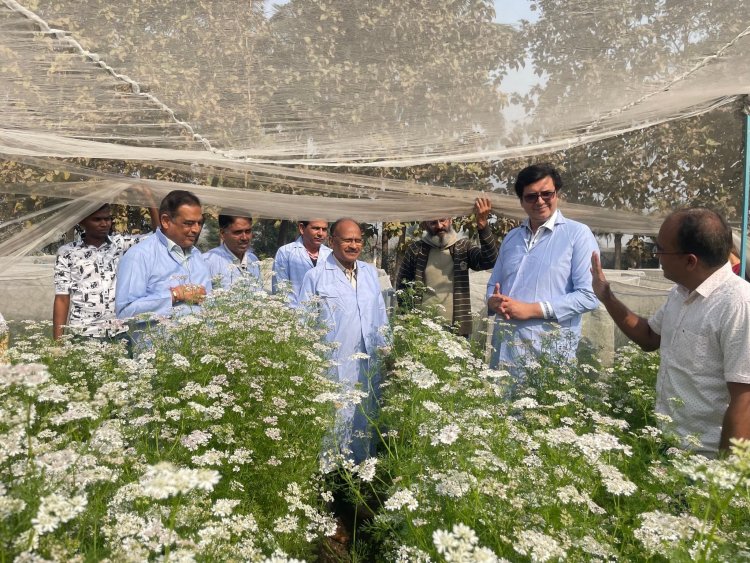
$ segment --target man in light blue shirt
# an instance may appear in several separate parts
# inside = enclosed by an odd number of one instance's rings
[[[300,235],[295,241],[279,248],[276,254],[273,267],[272,289],[276,294],[282,284],[291,284],[292,299],[298,295],[305,273],[323,263],[331,252],[330,248],[324,244],[328,234],[328,223],[324,220],[316,219],[308,221],[302,221],[298,223],[298,227]]]
[[[520,226],[510,231],[503,241],[498,258],[487,286],[488,312],[496,315],[491,366],[508,369],[521,379],[525,361],[543,353],[563,361],[574,360],[580,335],[583,313],[596,309],[598,302],[593,292],[590,259],[592,252],[598,252],[598,245],[590,229],[585,225],[565,218],[557,208],[562,181],[558,172],[549,163],[528,166],[520,172],[515,184],[515,190],[528,217]]]
[[[159,210],[160,228],[152,235],[125,254],[121,260],[118,268],[115,306],[117,318],[130,318],[147,312],[160,316],[181,316],[197,309],[212,288],[209,270],[198,249],[194,248],[202,229],[203,221],[201,203],[194,194],[180,189],[169,193],[161,203]]]
[[[253,236],[252,232],[253,218],[220,214],[218,218],[219,227],[222,238],[222,244],[204,254],[204,259],[210,270],[213,285],[227,289],[236,283],[244,283],[258,290],[262,288],[259,260],[250,249],[250,244]]]
[[[328,328],[326,341],[339,343],[333,354],[332,378],[340,384],[343,392],[350,392],[358,389],[366,393],[360,404],[346,403],[337,410],[335,428],[330,436],[336,449],[358,464],[373,454],[373,443],[369,436],[369,419],[373,416],[379,394],[379,372],[377,359],[378,349],[384,347],[387,341],[384,332],[389,324],[376,268],[358,259],[363,247],[362,230],[353,219],[340,219],[333,224],[331,231],[332,252],[321,265],[308,271],[303,280],[298,300],[293,304],[314,307],[321,323]]]

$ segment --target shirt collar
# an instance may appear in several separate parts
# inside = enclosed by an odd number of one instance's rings
[[[559,218],[562,219],[562,215],[557,208],[550,217],[539,228],[545,228],[551,232],[553,231]],[[526,227],[527,229],[531,229],[530,225],[530,221],[528,217],[522,221],[522,225]]]
[[[241,266],[246,266],[247,262],[247,252],[243,255],[242,259],[239,258],[222,242],[221,247],[223,251],[231,259],[234,264]]]
[[[85,238],[82,236],[79,243],[81,248],[102,248],[107,246],[111,244],[112,243],[112,239],[110,235],[108,235],[105,240],[103,244],[99,246],[98,247],[94,245],[90,245],[85,242]]]
[[[357,267],[357,261],[355,261],[352,269],[348,269],[332,254],[333,257],[335,262],[342,272],[347,273],[347,270],[348,271],[352,272],[356,277]]]
[[[731,265],[727,262],[712,274],[695,289],[693,293],[698,294],[705,298],[709,296],[718,288],[725,283],[730,276],[735,276],[731,268]]]
[[[184,249],[178,245],[173,241],[164,235],[169,253],[176,253],[182,256],[187,257],[191,254],[193,247],[187,248],[189,249]]]

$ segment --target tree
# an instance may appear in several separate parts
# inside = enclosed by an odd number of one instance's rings
[[[732,11],[721,3],[632,0],[601,5],[600,9],[583,12],[574,0],[540,0],[534,3],[540,13],[539,21],[528,25],[524,31],[531,59],[537,73],[544,78],[525,100],[543,118],[534,125],[539,132],[553,126],[561,107],[576,107],[580,112],[579,121],[602,120],[601,108],[615,109],[624,106],[632,97],[632,86],[640,84],[662,84],[709,53],[715,52],[718,44],[735,36],[747,26],[737,18],[737,13],[747,13],[748,3],[741,0]],[[680,205],[709,205],[724,213],[731,219],[738,217],[742,168],[742,120],[739,103],[692,118],[675,120],[617,137],[576,147],[549,157],[561,165],[567,182],[566,196],[570,201],[638,211],[663,212]]]

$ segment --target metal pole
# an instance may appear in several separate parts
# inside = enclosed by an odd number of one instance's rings
[[[748,215],[750,211],[750,96],[745,96],[745,131],[744,164],[744,189],[742,211],[742,222],[741,239],[740,258],[741,262],[740,267],[740,277],[745,278],[746,272],[748,225]]]

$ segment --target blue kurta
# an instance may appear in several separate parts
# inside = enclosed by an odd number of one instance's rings
[[[368,432],[367,416],[371,416],[375,409],[379,390],[379,378],[377,362],[378,348],[386,344],[385,332],[388,321],[377,273],[374,267],[357,260],[357,289],[353,288],[331,253],[320,266],[309,270],[303,280],[299,296],[294,305],[307,304],[314,296],[319,299],[319,318],[329,329],[325,340],[339,343],[339,347],[333,351],[333,359],[337,365],[332,368],[332,377],[341,384],[343,390],[360,389],[369,393],[360,405],[349,405],[337,411],[335,431],[332,437],[337,448],[343,452],[351,450],[351,457],[357,464],[373,454],[372,441],[362,435]],[[369,358],[351,358],[356,353],[365,353]]]
[[[586,225],[567,219],[558,211],[553,230],[544,229],[538,242],[529,251],[525,240],[529,235],[527,219],[521,226],[510,231],[501,244],[499,256],[487,285],[487,298],[492,295],[496,283],[500,283],[501,293],[519,301],[533,303],[545,301],[551,304],[556,319],[509,320],[496,316],[491,367],[515,368],[522,366],[526,350],[531,350],[537,355],[542,352],[553,352],[568,360],[574,358],[581,332],[582,314],[597,308],[598,302],[592,290],[591,253],[600,249],[591,231]],[[560,337],[550,341],[550,330],[561,329]]]
[[[193,248],[184,263],[174,254],[170,252],[166,237],[159,228],[154,234],[129,250],[121,259],[118,267],[115,306],[117,318],[129,318],[144,313],[153,313],[160,316],[178,316],[186,314],[196,309],[197,305],[180,304],[173,307],[170,288],[186,284],[202,285],[209,294],[212,288],[210,272],[198,249]]]
[[[273,266],[272,289],[273,293],[277,293],[279,284],[285,282],[290,283],[294,296],[298,296],[303,279],[306,273],[311,269],[315,267],[306,250],[300,236],[293,242],[278,248],[275,258]],[[317,262],[318,267],[323,264],[331,253],[331,249],[325,245],[321,245]]]
[[[222,243],[221,245],[203,254],[204,260],[208,266],[214,286],[218,283],[222,288],[227,289],[237,282],[243,282],[256,287],[262,289],[261,273],[258,258],[248,249],[245,254],[246,262],[246,268],[242,268],[237,257]]]

